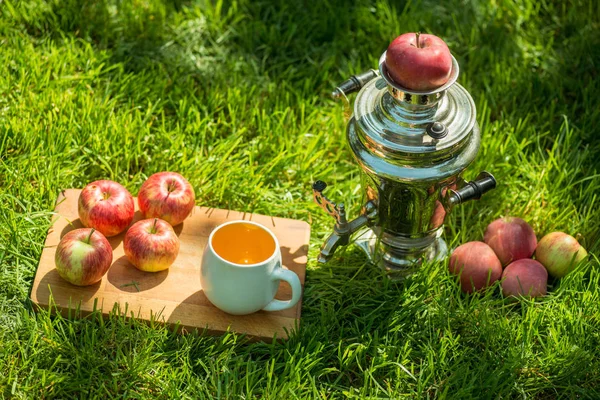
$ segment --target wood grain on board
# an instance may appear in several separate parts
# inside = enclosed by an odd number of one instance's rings
[[[221,311],[212,305],[203,293],[200,282],[200,267],[203,251],[210,233],[216,226],[230,220],[250,220],[262,224],[274,232],[279,241],[284,266],[297,274],[304,286],[310,228],[306,222],[227,210],[200,207],[196,206],[189,218],[174,228],[180,239],[180,252],[174,264],[167,270],[157,273],[141,272],[128,262],[123,250],[124,232],[108,239],[113,248],[113,264],[100,282],[91,286],[79,287],[64,281],[57,273],[54,260],[56,248],[61,238],[71,230],[83,227],[78,217],[77,205],[80,189],[68,189],[63,192],[57,203],[53,224],[49,231],[31,291],[31,300],[42,308],[58,309],[65,314],[70,310],[79,309],[83,315],[94,310],[94,304],[106,316],[117,306],[122,313],[146,321],[153,319],[189,331],[197,328],[218,335],[230,330],[258,339],[268,340],[274,337],[285,338],[298,324],[301,311],[301,301],[291,309],[275,312],[260,311],[246,316],[234,316]],[[291,289],[287,283],[281,283],[276,298],[284,300],[291,298]],[[142,218],[136,202],[136,212],[134,222]]]

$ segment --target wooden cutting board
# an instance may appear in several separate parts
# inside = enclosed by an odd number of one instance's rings
[[[304,286],[310,230],[310,226],[303,221],[196,206],[189,218],[174,228],[180,239],[180,252],[175,262],[168,270],[156,273],[141,272],[128,262],[123,250],[123,240],[125,232],[109,239],[113,249],[113,264],[100,282],[91,286],[79,287],[62,280],[55,268],[55,251],[60,240],[68,231],[83,227],[78,217],[77,205],[80,189],[68,189],[63,192],[58,200],[53,224],[48,233],[31,291],[31,300],[40,307],[65,314],[78,308],[84,316],[94,310],[94,304],[107,316],[116,306],[122,314],[146,321],[154,320],[174,326],[187,331],[196,329],[217,335],[229,330],[245,334],[254,339],[269,340],[274,337],[285,338],[300,323],[301,301],[293,308],[276,312],[260,311],[246,316],[234,316],[221,311],[212,305],[203,293],[200,282],[200,267],[203,251],[211,231],[221,223],[232,220],[250,220],[262,224],[273,231],[279,241],[284,266],[297,274]],[[281,283],[276,298],[284,300],[291,298],[291,289],[287,283]],[[136,210],[134,222],[142,218],[135,200]]]

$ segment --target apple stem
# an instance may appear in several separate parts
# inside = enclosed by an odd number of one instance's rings
[[[156,234],[156,226],[158,218],[155,218],[154,221],[151,232],[154,234],[155,232]]]
[[[419,32],[417,32],[415,33],[416,37],[416,46],[417,48],[421,48],[419,40],[420,38],[421,33]]]
[[[91,231],[89,235],[86,240],[86,243],[90,245],[91,239],[92,236],[95,231],[95,229],[93,228],[91,228]]]

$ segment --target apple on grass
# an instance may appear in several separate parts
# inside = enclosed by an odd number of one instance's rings
[[[86,227],[93,228],[108,237],[114,236],[122,232],[129,226],[133,219],[134,215],[134,202],[133,198],[126,188],[116,182],[108,180],[98,180],[87,185],[82,191],[78,200],[78,213],[82,224]]]
[[[92,228],[81,228],[69,232],[62,238],[57,247],[55,255],[55,262],[56,268],[60,276],[67,281],[75,285],[82,286],[91,285],[101,280],[112,264],[113,254],[112,247],[104,235]]]
[[[508,265],[503,272],[501,285],[504,296],[512,296],[517,297],[521,296],[528,297],[538,297],[546,295],[548,274],[544,266],[535,260],[524,258],[513,262]]]
[[[562,232],[553,232],[543,237],[539,242],[535,252],[535,257],[547,270],[550,275],[556,278],[561,278],[568,274],[574,267],[587,258],[588,252],[578,242],[574,237]]]
[[[177,173],[173,172],[160,172],[152,175],[143,183],[138,194],[138,201],[139,207],[145,218],[159,218],[168,222],[174,227],[185,220],[193,210],[195,203],[195,194],[191,185],[184,177]]]
[[[492,248],[501,262],[503,266],[505,266],[516,260],[527,258],[531,258],[537,246],[537,239],[533,230],[529,224],[521,218],[512,217],[498,219],[489,224],[484,235],[484,242]]]
[[[435,35],[415,33],[405,33],[392,41],[386,52],[386,67],[391,78],[405,88],[420,91],[429,91],[437,88],[448,82],[452,69],[452,59],[451,54],[445,42]]]
[[[128,229],[124,239],[124,250],[127,258],[134,266],[140,270],[150,272],[156,272],[164,270],[170,267],[177,257],[179,251],[180,245],[179,239],[170,224],[163,220],[156,218],[142,220],[137,222]]]
[[[473,242],[468,242],[457,247],[452,253],[449,264],[449,270],[451,274],[459,276],[460,280],[461,290],[466,293],[470,293],[474,291],[478,291],[492,285],[495,281],[499,280],[502,274],[502,267],[498,258],[492,249],[486,243],[475,241]]]

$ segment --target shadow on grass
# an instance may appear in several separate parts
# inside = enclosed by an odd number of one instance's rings
[[[600,39],[593,28],[593,20],[581,21],[578,7],[570,8],[561,20],[551,20],[558,6],[549,3],[538,10],[538,20],[529,15],[528,23],[541,29],[537,36],[518,31],[520,27],[510,16],[516,11],[505,5],[482,7],[477,3],[452,2],[441,4],[434,1],[400,2],[396,4],[334,1],[326,4],[277,1],[206,3],[200,6],[187,1],[148,1],[142,6],[108,0],[97,0],[81,3],[74,0],[62,0],[37,10],[21,21],[32,35],[61,37],[63,31],[93,43],[97,48],[110,50],[113,63],[123,63],[128,70],[140,73],[144,71],[164,74],[168,86],[187,88],[191,82],[196,90],[223,84],[245,86],[273,80],[284,84],[280,90],[301,90],[305,93],[328,93],[332,85],[354,73],[373,67],[393,37],[402,32],[422,30],[437,34],[446,39],[469,80],[469,90],[477,95],[483,94],[491,101],[492,119],[506,118],[511,113],[517,119],[534,106],[557,108],[551,122],[560,120],[560,111],[568,111],[576,123],[589,120],[581,116],[581,110],[588,110],[580,101],[580,94],[598,75]],[[597,111],[586,126],[594,125],[600,118]],[[497,66],[513,70],[510,75],[497,70]],[[508,90],[512,91],[510,97],[503,94]],[[543,41],[550,36],[555,42]],[[595,136],[583,135],[593,141]],[[183,77],[181,82],[171,80]]]
[[[312,91],[333,77],[336,81],[374,65],[393,37],[402,31],[419,30],[430,31],[458,43],[464,39],[451,32],[456,18],[463,24],[474,21],[478,14],[474,4],[462,4],[460,15],[452,12],[456,4],[440,5],[433,1],[401,2],[395,5],[378,4],[362,1],[350,3],[340,0],[328,4],[291,2],[286,1],[224,2],[221,7],[207,3],[199,7],[187,1],[148,1],[141,7],[128,3],[105,0],[95,0],[83,3],[72,0],[55,1],[50,7],[41,7],[24,21],[28,32],[36,36],[50,35],[59,38],[63,32],[69,32],[75,36],[93,42],[97,48],[111,50],[114,63],[125,62],[127,69],[138,71],[159,66],[172,76],[176,71],[196,74],[199,79],[214,74],[221,64],[242,69],[276,79],[281,77],[297,88],[304,88],[309,75]],[[491,38],[498,57],[515,57],[518,53],[512,34],[497,24],[486,27],[482,33]],[[412,20],[412,13],[420,13],[420,8],[428,8],[436,12],[424,14],[419,22]],[[224,61],[238,60],[243,66]],[[220,75],[228,75],[227,71],[218,71]]]

